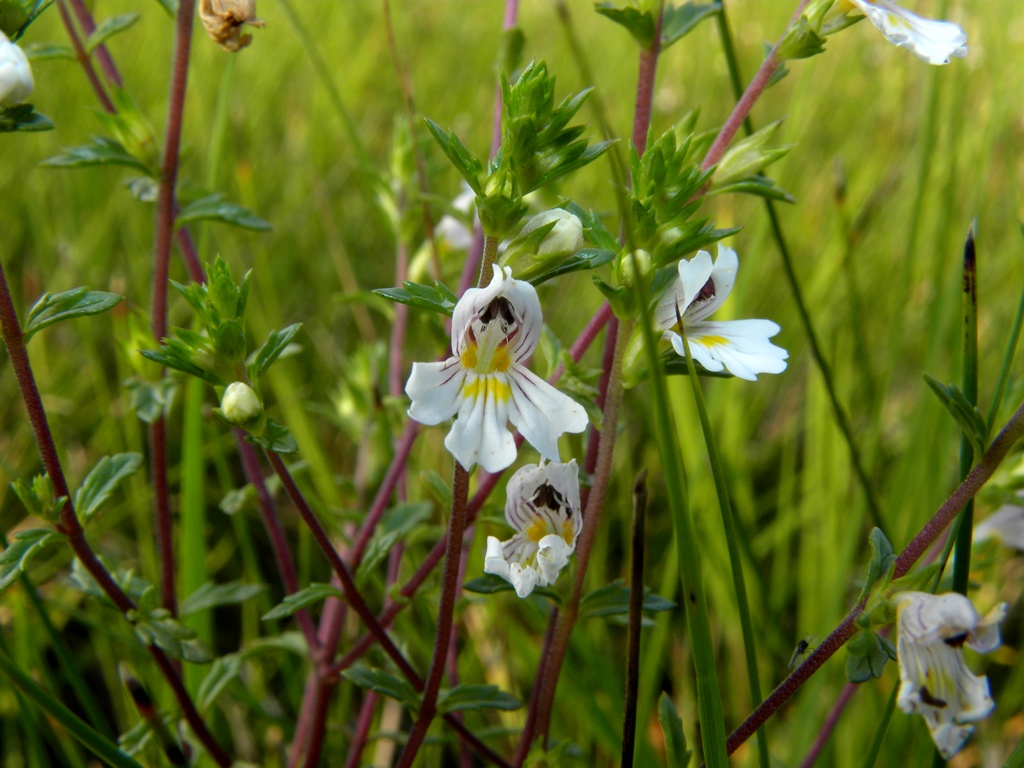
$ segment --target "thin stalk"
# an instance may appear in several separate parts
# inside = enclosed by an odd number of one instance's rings
[[[899,685],[893,686],[893,688],[887,700],[886,707],[878,723],[874,734],[861,768],[873,768],[880,750],[890,721],[895,709]]]
[[[122,80],[105,44],[101,43],[94,52],[107,79],[117,88],[122,88]],[[70,4],[86,37],[95,32],[96,26],[92,16],[83,0],[70,0]]]
[[[1000,406],[1001,406],[1010,368],[1012,364],[1024,321],[1024,289],[1021,295],[998,377],[995,390],[986,420],[986,433],[991,433]],[[1024,225],[1020,225],[1022,234],[1024,234]]]
[[[88,543],[73,506],[72,499],[28,358],[23,339],[4,271],[0,264],[0,328],[29,418],[44,467],[52,483],[56,496],[66,498],[55,525],[56,529],[64,535],[75,554],[117,608],[124,614],[135,609],[135,605],[117,584]],[[233,761],[213,737],[185,689],[175,666],[163,651],[153,646],[147,648],[169,683],[190,726],[218,764],[227,768]]]
[[[158,190],[157,213],[155,229],[154,268],[152,295],[152,331],[158,341],[167,336],[167,298],[170,255],[175,206],[175,188],[177,176],[194,7],[195,0],[180,0],[176,19],[175,42],[161,178]],[[167,479],[166,426],[162,416],[152,424],[150,432],[152,481],[154,486],[155,524],[161,571],[161,592],[164,606],[174,615],[177,610],[175,583],[175,574],[169,492]]]
[[[205,383],[197,378],[191,378],[185,384],[181,451],[180,542],[181,598],[185,599],[209,579],[205,559],[205,537],[206,507],[204,493],[205,456],[203,450],[202,417]],[[213,619],[211,610],[185,617],[184,624],[195,631],[199,639],[213,647]],[[190,665],[184,669],[186,685],[194,695],[207,672],[197,666]]]
[[[436,714],[436,703],[444,671],[446,657],[451,636],[454,608],[462,550],[462,538],[466,526],[469,472],[456,461],[452,480],[452,506],[448,532],[434,649],[424,689],[418,717],[401,756],[398,768],[410,768]]]
[[[977,275],[974,230],[972,226],[965,244],[962,277],[962,394],[972,406],[977,405],[978,387]],[[970,571],[974,505],[972,500],[966,503],[961,514],[953,554],[953,590],[966,596]],[[965,478],[973,463],[974,452],[971,440],[965,435],[961,435],[959,454],[960,479]]]
[[[748,683],[753,701],[760,701],[762,696],[760,686],[756,652],[756,638],[750,612],[749,601],[743,570],[742,558],[739,550],[737,525],[729,496],[727,480],[718,450],[700,382],[680,318],[679,327],[683,342],[689,376],[711,467],[724,529],[734,590],[736,597],[746,660]],[[759,760],[762,768],[769,768],[770,764],[766,734],[761,729],[757,739]]]
[[[1003,764],[1002,768],[1024,768],[1024,739],[1022,739],[1014,750]]]
[[[94,729],[43,688],[28,674],[24,672],[3,653],[0,653],[0,671],[7,675],[13,685],[28,697],[33,700],[46,715],[103,761],[116,768],[143,768],[135,761],[104,736]]]
[[[83,69],[88,80],[103,108],[107,112],[113,115],[117,111],[98,76],[90,58],[83,45],[81,38],[68,10],[65,0],[57,0],[58,11],[70,39],[76,58]]]
[[[831,368],[823,353],[800,287],[788,245],[774,203],[766,198],[764,202],[773,237],[778,247],[787,281],[797,307],[799,317],[811,348],[812,355],[823,379],[836,422],[847,445],[857,478],[863,489],[873,523],[882,531],[886,531],[880,505],[862,460],[846,413],[839,401]],[[745,95],[740,84],[742,80],[731,34],[726,17],[724,1],[719,16],[719,32],[733,87],[738,103]],[[755,129],[747,111],[742,122],[746,134],[751,135]]]
[[[799,768],[811,768],[815,764],[829,738],[833,732],[844,709],[852,696],[856,691],[858,687],[848,682],[844,687],[840,695],[829,712],[810,749],[801,764]]]
[[[372,691],[367,691],[361,704],[348,757],[343,768],[359,768],[361,755],[367,741],[372,726],[379,695]]]
[[[894,579],[906,574],[957,516],[967,502],[974,497],[991,477],[1014,445],[1024,436],[1024,403],[1022,403],[989,447],[981,459],[924,526],[897,557],[894,568]],[[805,661],[778,686],[728,738],[728,749],[731,754],[752,735],[754,731],[778,710],[857,630],[855,622],[865,604],[866,598],[862,598],[850,611],[835,629],[810,654]]]
[[[624,711],[623,740],[620,765],[624,768],[632,768],[634,761],[638,691],[639,685],[639,664],[641,633],[643,615],[645,527],[647,504],[646,469],[642,469],[636,479],[633,488],[633,510],[630,589],[625,689],[626,693]]]

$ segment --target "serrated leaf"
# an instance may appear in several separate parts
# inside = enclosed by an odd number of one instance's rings
[[[13,480],[10,485],[12,489],[24,505],[29,514],[48,520],[53,521],[59,516],[59,511],[66,501],[66,497],[56,497],[52,483],[48,475],[44,473],[34,476],[29,483],[20,479]]]
[[[722,6],[721,2],[698,3],[694,2],[689,2],[676,7],[669,4],[665,6],[662,23],[660,43],[663,50],[671,45],[693,30],[700,22],[714,14],[720,12]]]
[[[129,28],[137,22],[140,15],[136,13],[127,13],[107,18],[100,22],[84,42],[85,50],[90,53],[112,36]]]
[[[29,60],[33,62],[60,59],[75,60],[75,54],[70,45],[39,43],[31,43],[22,48]]]
[[[597,13],[624,27],[644,49],[649,49],[653,45],[656,28],[656,21],[652,12],[628,6],[620,8],[609,2],[600,2],[595,4],[595,9]]]
[[[0,555],[0,592],[4,591],[14,583],[26,568],[30,560],[47,545],[59,539],[64,539],[63,535],[50,529],[29,529],[16,532],[7,546]]]
[[[215,659],[211,667],[202,681],[197,692],[196,703],[199,711],[205,713],[225,689],[229,683],[238,678],[242,668],[243,658],[238,654],[230,654]]]
[[[231,224],[251,230],[268,231],[272,229],[271,225],[242,206],[229,202],[218,192],[199,199],[187,205],[179,211],[175,224],[176,229],[189,222],[203,220],[212,220]]]
[[[463,591],[479,594],[492,594],[509,591],[514,591],[514,587],[508,582],[493,574],[485,574],[482,576],[466,582],[462,586]],[[560,607],[562,603],[562,598],[548,587],[536,587],[530,595],[546,597]]]
[[[628,615],[629,611],[630,587],[625,586],[623,580],[619,579],[611,583],[598,588],[584,597],[580,603],[579,619]],[[670,610],[675,607],[675,603],[651,592],[648,587],[644,587],[643,611],[658,612]]]
[[[280,331],[272,330],[263,344],[257,351],[249,372],[250,379],[255,380],[261,377],[265,372],[278,358],[301,327],[301,322],[287,326]]]
[[[249,442],[258,445],[266,450],[281,454],[290,454],[298,451],[297,443],[287,428],[268,419],[264,433],[259,436],[249,434],[244,438]]]
[[[554,263],[547,262],[522,270],[516,275],[516,279],[525,280],[536,286],[553,278],[576,271],[595,269],[609,262],[615,258],[617,251],[602,249],[581,249],[567,258]]]
[[[511,711],[521,708],[523,704],[519,699],[494,685],[459,685],[454,688],[440,691],[437,701],[438,712],[442,714],[457,711],[492,709]]]
[[[371,667],[361,662],[358,662],[350,668],[342,672],[342,676],[359,686],[393,698],[397,700],[413,712],[418,710],[420,703],[419,696],[409,682],[385,671]]]
[[[117,294],[98,291],[91,291],[84,287],[81,287],[57,293],[46,293],[30,308],[23,330],[23,337],[26,344],[38,330],[62,321],[104,312],[120,303],[124,298]]]
[[[75,494],[74,501],[76,513],[83,526],[88,524],[101,506],[123,481],[138,471],[142,464],[143,456],[137,453],[124,453],[102,458],[88,474]]]
[[[372,293],[396,302],[441,313],[451,318],[457,300],[452,292],[445,286],[439,282],[433,287],[406,281],[402,281],[404,288],[387,288],[375,289]]]
[[[133,168],[151,176],[155,176],[155,171],[147,166],[144,162],[131,155],[122,144],[112,139],[104,137],[95,136],[90,144],[67,148],[63,149],[61,153],[43,161],[43,165],[54,167],[72,168],[111,165]]]
[[[197,589],[183,601],[178,614],[183,617],[218,606],[241,603],[263,592],[265,587],[259,584],[248,584],[238,581],[234,581],[223,584],[205,583]]]
[[[339,588],[327,583],[314,582],[309,586],[285,597],[283,601],[270,611],[261,617],[263,621],[273,620],[287,617],[308,606],[322,601],[330,597],[334,597],[338,599],[344,599],[343,593]]]
[[[682,725],[682,721],[672,700],[667,693],[662,692],[659,698],[658,707],[658,717],[664,738],[667,756],[667,768],[687,768],[692,758],[692,751],[688,750]]]

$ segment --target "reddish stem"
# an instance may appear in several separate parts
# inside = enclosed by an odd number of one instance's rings
[[[813,744],[802,762],[799,768],[812,768],[832,733],[842,713],[858,686],[847,682],[829,713]]]
[[[122,81],[119,73],[104,43],[94,50],[107,79],[118,88],[122,88]],[[71,6],[85,35],[90,36],[96,28],[93,18],[83,0],[70,0]]]
[[[80,37],[66,6],[65,0],[57,0],[58,10],[75,52],[76,58],[82,66],[85,73],[104,110],[111,114],[116,113],[116,109],[99,79],[88,54],[85,50]]]

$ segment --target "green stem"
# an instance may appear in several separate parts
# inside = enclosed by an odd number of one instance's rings
[[[758,701],[762,699],[756,653],[756,642],[738,542],[739,535],[729,495],[725,473],[717,447],[701,385],[685,334],[682,321],[679,326],[684,342],[687,366],[715,484],[728,550],[731,571],[743,638],[747,669],[748,682],[753,700]],[[759,730],[757,742],[760,766],[766,768],[770,765],[767,740],[763,730]]]
[[[965,244],[963,266],[962,311],[962,393],[972,406],[977,404],[978,376],[977,298],[976,260],[974,232],[972,227]],[[973,500],[967,502],[961,514],[953,556],[953,590],[966,596],[968,586],[973,528]],[[975,456],[971,441],[966,435],[962,435],[960,441],[959,465],[961,481],[970,471]]]
[[[1001,367],[998,378],[997,384],[986,420],[986,434],[990,434],[1002,400],[1008,378],[1010,368],[1012,364],[1024,321],[1024,291],[1022,291]],[[1024,235],[1024,223],[1019,226]]]
[[[16,687],[35,702],[46,715],[55,721],[82,744],[109,765],[119,768],[143,768],[136,762],[35,682],[33,678],[17,667],[6,654],[0,653],[0,671],[7,675]]]
[[[645,528],[647,504],[646,468],[640,472],[634,483],[633,497],[632,547],[626,670],[623,738],[620,768],[633,768],[634,754],[639,678],[639,664],[644,588],[644,568]]]

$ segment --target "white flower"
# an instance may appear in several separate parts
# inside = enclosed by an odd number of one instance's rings
[[[974,530],[974,540],[979,541],[994,537],[999,538],[1005,545],[1024,552],[1024,506],[1016,505],[1005,505],[976,526]]]
[[[683,341],[678,332],[678,318],[681,318],[692,356],[708,372],[727,370],[736,377],[755,381],[757,373],[779,373],[786,369],[787,351],[771,343],[768,339],[780,331],[779,325],[769,320],[708,321],[704,320],[725,301],[732,289],[738,267],[738,257],[733,249],[719,245],[718,255],[713,266],[709,252],[701,250],[689,261],[680,261],[678,267],[679,277],[659,302],[654,313],[655,328],[664,331],[663,339],[670,342],[679,355],[685,357]]]
[[[997,624],[1005,617],[1006,603],[999,604],[982,617],[966,597],[955,592],[938,596],[921,592],[902,592],[892,598],[897,605],[898,653],[900,681],[897,703],[905,713],[923,715],[937,749],[947,759],[958,751],[973,731],[973,727],[964,724],[984,719],[995,706],[990,694],[987,678],[975,676],[966,666],[962,649],[964,645],[984,654],[998,647],[1000,640]]]
[[[28,59],[20,47],[10,41],[2,31],[0,31],[0,105],[23,103],[28,99],[34,88],[34,82]]]
[[[513,475],[508,484],[505,511],[506,520],[517,532],[510,540],[501,543],[495,536],[487,538],[484,572],[497,575],[511,583],[521,599],[527,597],[536,586],[547,586],[553,583],[573,552],[582,527],[577,463],[573,460],[566,464],[556,463],[524,466]]]
[[[253,389],[243,382],[236,381],[226,387],[222,397],[220,406],[223,417],[232,425],[244,428],[254,425],[263,414],[263,406]]]
[[[526,223],[518,238],[522,238],[541,227],[553,223],[554,225],[545,236],[541,242],[536,252],[536,256],[548,256],[574,253],[580,249],[583,241],[583,227],[578,217],[566,210],[555,208],[535,215]]]
[[[513,436],[505,427],[509,420],[546,459],[559,460],[557,439],[564,432],[583,432],[588,420],[584,408],[527,369],[524,364],[537,346],[543,324],[537,291],[528,282],[511,279],[511,268],[495,269],[493,279],[487,288],[469,288],[454,307],[451,336],[453,357],[438,363],[414,363],[405,391],[412,401],[408,413],[413,419],[431,426],[458,414],[444,444],[467,470],[476,462],[489,472],[501,471],[515,461],[516,451]]]
[[[963,58],[968,54],[967,38],[962,28],[953,22],[933,20],[920,17],[899,5],[899,0],[840,0],[836,7],[850,9],[854,7],[861,13],[896,46],[905,48],[921,59],[932,65],[948,64],[952,58]]]

